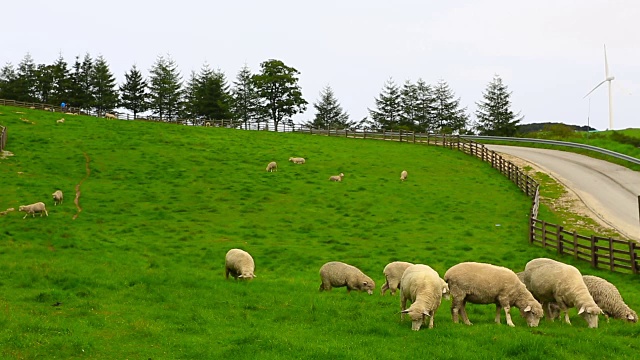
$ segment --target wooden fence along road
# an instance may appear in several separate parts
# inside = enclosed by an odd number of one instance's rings
[[[576,259],[589,261],[594,268],[606,268],[612,271],[638,273],[640,268],[638,264],[638,244],[634,241],[622,240],[593,236],[578,235],[575,231],[567,231],[561,226],[538,219],[538,210],[540,202],[538,183],[517,166],[494,151],[488,149],[482,144],[453,135],[419,133],[404,131],[379,131],[375,132],[358,130],[318,130],[297,126],[282,125],[275,129],[264,124],[256,123],[246,124],[242,122],[227,120],[195,121],[188,120],[173,120],[172,123],[256,130],[273,130],[292,131],[314,135],[337,136],[351,138],[385,140],[440,146],[456,149],[488,163],[513,182],[533,201],[529,218],[529,243],[547,248],[555,249],[559,255],[571,255]],[[0,99],[2,105],[54,111],[62,110],[49,105],[20,102]],[[6,141],[6,128],[3,128],[0,149],[3,149]],[[68,112],[92,115],[96,115],[70,108]],[[138,118],[135,120],[158,121],[154,119]],[[125,120],[120,114],[119,119]]]

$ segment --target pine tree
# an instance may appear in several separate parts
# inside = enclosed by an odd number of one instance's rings
[[[420,78],[415,85],[415,116],[416,130],[424,132],[432,132],[435,126],[435,101],[432,87]]]
[[[133,112],[134,119],[136,119],[138,113],[146,111],[148,108],[147,94],[146,92],[147,84],[141,73],[134,64],[130,70],[125,75],[125,82],[120,87],[120,106]]]
[[[303,99],[298,77],[299,73],[295,68],[287,66],[280,60],[271,59],[261,63],[261,73],[253,76],[252,79],[261,98],[264,105],[260,108],[263,116],[273,121],[274,128],[277,132],[279,123],[293,124],[292,116],[306,110],[307,101]]]
[[[169,120],[176,119],[178,115],[182,112],[182,84],[181,77],[176,64],[170,57],[166,58],[159,56],[150,70],[149,85],[149,94],[150,104],[149,109],[162,120]]]
[[[115,78],[111,72],[105,59],[101,55],[96,59],[91,76],[91,82],[94,97],[93,106],[96,110],[98,114],[103,114],[112,110],[117,107],[119,100],[118,93],[116,89],[116,83]]]
[[[498,136],[514,136],[517,131],[517,126],[524,117],[520,117],[520,113],[514,114],[511,108],[511,103],[510,99],[511,93],[498,75],[495,75],[493,79],[488,85],[483,95],[484,100],[480,102],[476,103],[477,109],[475,114],[478,122],[476,128],[481,135]]]
[[[221,71],[213,71],[208,64],[204,64],[199,74],[192,73],[191,78],[187,86],[186,94],[188,98],[187,102],[191,115],[196,118],[211,119],[229,119],[232,117],[231,110],[231,102],[232,100],[224,73]]]
[[[328,84],[320,93],[320,100],[312,105],[317,110],[313,121],[309,122],[305,125],[314,129],[342,129],[354,127],[354,122],[349,121],[349,115],[345,112],[343,110],[335,96],[331,87]]]
[[[400,128],[407,130],[414,129],[418,120],[418,91],[417,86],[413,84],[408,80],[407,80],[400,91],[400,95],[401,111],[399,123]]]
[[[386,81],[382,92],[379,97],[375,99],[377,110],[368,109],[372,123],[372,128],[378,128],[395,129],[399,126],[402,113],[401,95],[400,90],[393,80],[391,78]]]
[[[34,102],[38,100],[36,96],[37,78],[37,68],[33,59],[28,52],[19,64],[17,68],[16,91],[17,95],[15,100],[29,102]]]
[[[16,84],[18,76],[14,67],[12,63],[7,63],[0,71],[0,98],[12,100],[16,100],[18,96],[18,92],[16,88]]]
[[[71,106],[82,109],[88,109],[92,107],[94,102],[93,90],[94,91],[91,81],[91,75],[93,71],[93,60],[88,52],[86,53],[81,63],[79,55],[76,58],[70,76],[70,88],[67,102],[71,104]]]
[[[51,66],[52,82],[51,102],[54,104],[61,104],[62,102],[69,103],[69,98],[71,87],[71,80],[68,66],[61,53],[55,63]]]
[[[238,73],[232,91],[232,108],[233,118],[241,120],[244,124],[246,130],[248,123],[250,120],[261,121],[260,110],[262,103],[255,84],[253,80],[251,72],[246,63]]]
[[[466,108],[460,108],[460,98],[455,99],[455,95],[448,85],[444,80],[440,80],[434,89],[434,100],[435,130],[441,133],[451,133],[464,131],[468,122],[468,116],[466,113]]]
[[[38,64],[35,71],[36,81],[34,91],[34,95],[38,102],[48,104],[52,103],[50,98],[52,94],[53,88],[54,79],[52,65]]]

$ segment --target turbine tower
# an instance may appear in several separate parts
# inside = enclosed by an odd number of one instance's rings
[[[609,130],[613,130],[613,120],[612,97],[612,82],[615,78],[614,76],[610,76],[609,71],[607,58],[606,51],[606,45],[604,45],[605,69],[605,79],[593,88],[590,92],[586,94],[583,98],[587,97],[599,87],[606,82],[608,82],[608,86],[609,108]]]

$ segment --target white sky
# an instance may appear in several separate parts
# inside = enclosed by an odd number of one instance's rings
[[[440,78],[447,81],[470,114],[474,112],[484,90],[495,74],[500,75],[513,93],[513,110],[526,116],[523,123],[552,121],[586,125],[589,113],[591,126],[602,130],[608,127],[608,96],[605,84],[591,95],[591,110],[584,95],[605,78],[603,47],[606,43],[610,71],[615,77],[613,84],[614,130],[640,126],[640,0],[536,0],[432,1],[328,0],[310,3],[292,0],[182,1],[113,0],[104,2],[80,0],[29,0],[25,2],[8,0],[1,5],[3,37],[0,54],[0,66],[10,61],[16,66],[28,51],[37,63],[52,64],[61,53],[71,66],[76,55],[104,55],[119,83],[134,63],[147,75],[157,56],[171,54],[186,81],[192,69],[198,71],[205,62],[225,73],[230,84],[245,63],[256,73],[262,60],[278,59],[300,71],[300,83],[304,97],[309,103],[307,112],[296,117],[297,121],[312,120],[321,88],[329,84],[353,121],[368,116],[367,108],[373,108],[386,80],[392,77],[398,85],[421,78],[434,85]]]

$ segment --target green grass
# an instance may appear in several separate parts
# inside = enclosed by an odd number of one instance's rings
[[[599,329],[588,329],[585,322],[572,312],[573,326],[545,321],[532,330],[513,309],[515,328],[493,324],[494,306],[468,305],[473,327],[452,323],[447,300],[436,315],[435,328],[413,332],[409,321],[399,322],[399,297],[379,296],[383,268],[389,261],[400,260],[429,264],[442,275],[450,266],[463,261],[490,262],[520,271],[532,257],[556,257],[553,252],[527,245],[527,219],[531,201],[510,182],[486,163],[449,149],[402,143],[110,120],[67,115],[65,124],[56,124],[59,114],[0,106],[0,124],[8,126],[8,149],[15,155],[0,161],[0,210],[38,201],[46,201],[50,216],[22,219],[23,213],[13,212],[0,217],[0,353],[2,358],[183,359],[333,359],[418,357],[491,359],[500,358],[637,358],[639,327],[618,321],[602,322]],[[344,287],[320,294],[318,269],[332,259],[356,265],[376,280],[376,294],[346,293]],[[224,253],[234,247],[244,248],[255,257],[257,278],[248,283],[224,279]],[[602,276],[616,284],[631,307],[640,309],[639,277],[589,269],[589,264],[562,257],[586,273]],[[91,173],[81,188],[79,217],[73,201],[74,186],[84,179],[87,154]],[[64,204],[54,207],[50,194],[60,188],[65,194]],[[291,156],[307,157],[306,165],[295,165],[286,161]],[[278,172],[266,173],[266,163],[278,160]],[[344,171],[343,183],[328,182],[328,177]],[[398,181],[402,169],[409,170],[408,182]]]

